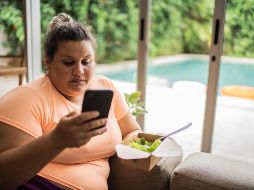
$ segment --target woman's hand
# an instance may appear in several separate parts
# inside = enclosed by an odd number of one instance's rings
[[[121,130],[121,131],[123,138],[124,139],[136,134],[140,132],[142,132],[142,131],[139,125],[136,120],[131,113],[132,112],[128,112],[122,119],[118,120],[118,124]]]
[[[102,127],[97,129],[94,129],[103,125],[106,125],[107,120],[106,118],[100,119],[93,119],[99,116],[99,112],[95,111],[91,111],[89,112],[82,112],[81,114],[76,112],[72,112],[70,113],[66,116],[61,119],[57,126],[52,132],[52,137],[57,144],[59,149],[60,148],[75,147],[79,147],[85,144],[93,137],[97,135],[101,135],[107,131],[106,127]]]

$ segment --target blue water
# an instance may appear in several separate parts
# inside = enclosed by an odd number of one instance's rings
[[[191,59],[191,60],[182,61],[175,63],[166,64],[160,65],[153,65],[148,68],[148,76],[158,77],[167,80],[172,85],[175,81],[184,80],[197,81],[207,85],[208,77],[208,68],[209,64],[208,61],[202,60],[195,60]],[[254,86],[254,64],[234,64],[227,62],[222,62],[220,69],[219,84],[219,90],[222,86],[231,85],[241,85]],[[134,69],[132,70],[125,70],[116,72],[104,73],[103,74],[112,79],[120,80],[129,82],[133,82],[137,81],[137,73]]]

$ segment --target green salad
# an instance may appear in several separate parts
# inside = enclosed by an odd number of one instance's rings
[[[142,138],[138,138],[133,141],[134,142],[129,143],[129,147],[130,146],[133,148],[141,150],[147,152],[152,152],[161,144],[161,140],[158,139],[153,142],[151,142],[147,141],[143,136]]]

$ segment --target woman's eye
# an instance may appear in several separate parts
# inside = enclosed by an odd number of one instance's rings
[[[66,66],[70,66],[74,64],[74,61],[63,61],[63,62]]]
[[[88,65],[89,63],[89,61],[85,60],[84,59],[81,63],[84,65]]]

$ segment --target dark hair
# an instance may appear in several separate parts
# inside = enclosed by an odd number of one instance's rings
[[[47,33],[46,34],[44,46],[44,50],[45,56],[46,56],[52,60],[54,56],[60,42],[67,41],[80,41],[84,40],[89,41],[91,42],[94,49],[96,48],[96,41],[93,35],[89,26],[83,25],[81,23],[74,21],[73,20],[68,14],[64,13],[59,13],[57,16],[53,17],[48,27]]]

